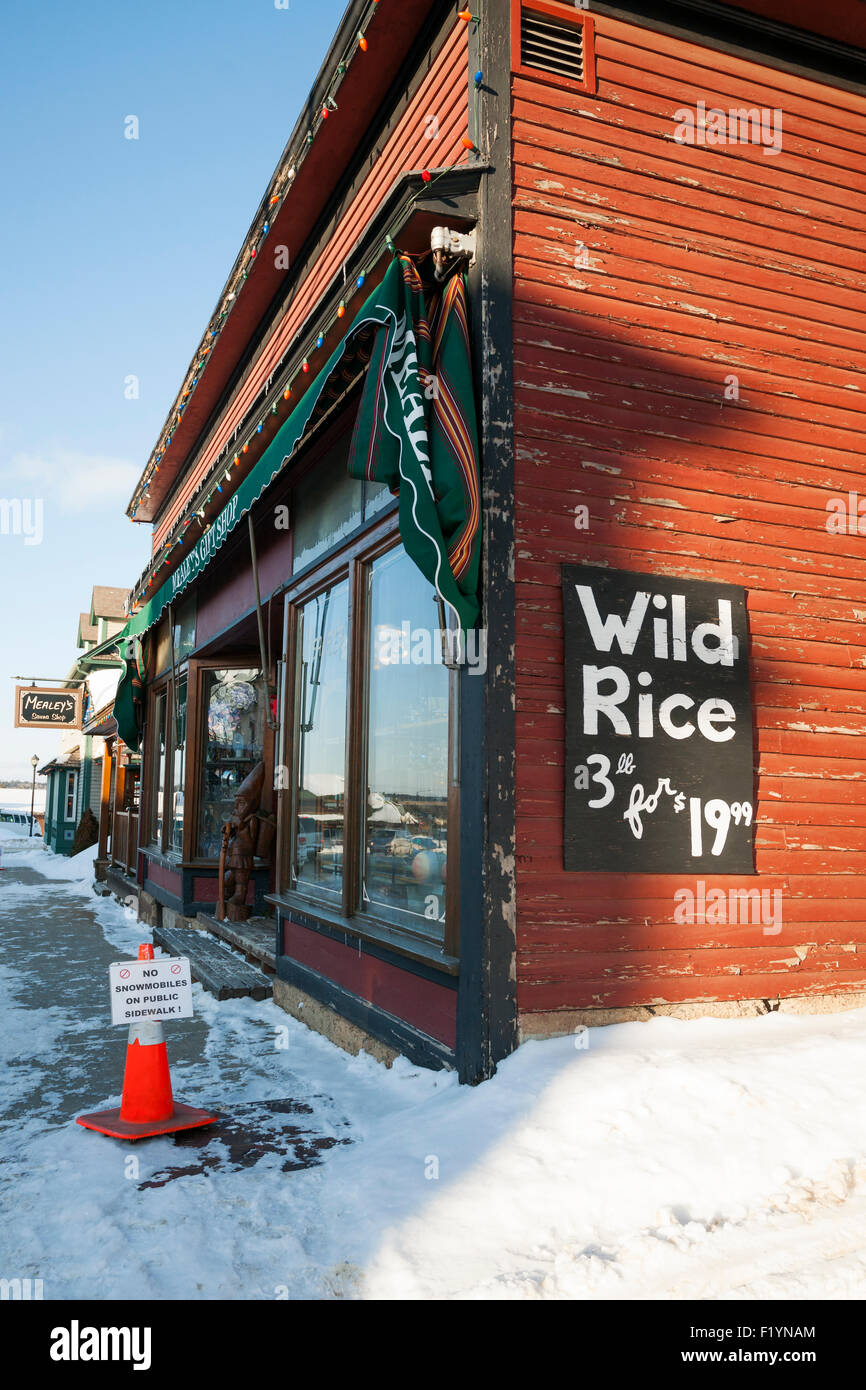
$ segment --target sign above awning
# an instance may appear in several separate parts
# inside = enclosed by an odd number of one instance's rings
[[[143,604],[117,636],[119,640],[141,634],[158,622],[166,608],[194,582],[211,562],[241,521],[293,457],[302,441],[307,437],[350,383],[342,378],[350,360],[350,349],[367,346],[363,356],[364,366],[369,356],[368,343],[358,344],[358,333],[366,327],[365,312],[376,299],[377,291],[366,302],[344,338],[308,389],[301,400],[208,529],[202,534],[167,580]],[[371,338],[372,328],[365,337]]]

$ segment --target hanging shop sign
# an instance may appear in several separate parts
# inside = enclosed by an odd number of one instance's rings
[[[578,871],[673,873],[699,870],[714,873],[754,873],[754,771],[745,590],[735,586],[575,565],[563,567],[566,714],[564,869]]]
[[[80,730],[82,726],[82,686],[72,690],[38,688],[31,686],[15,686],[15,709],[14,728],[42,728]]]

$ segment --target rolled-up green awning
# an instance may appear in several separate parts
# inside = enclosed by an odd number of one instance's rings
[[[134,647],[137,638],[121,644],[120,650],[126,658],[124,671],[117,686],[113,711],[119,738],[133,751],[139,751],[141,732],[143,687],[138,673]]]

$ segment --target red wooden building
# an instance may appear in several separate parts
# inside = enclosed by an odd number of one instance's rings
[[[429,0],[358,0],[350,6],[260,206],[129,507],[154,532],[153,563],[135,590],[131,623],[144,692],[139,884],[143,916],[182,923],[215,910],[220,830],[243,780],[265,762],[260,837],[246,904],[274,926],[277,1002],[348,1046],[368,1045],[481,1079],[523,1038],[663,1010],[727,1011],[793,999],[852,999],[866,988],[866,651],[862,231],[866,128],[866,26],[861,7],[774,0],[576,5],[538,0],[461,7]],[[396,250],[413,260],[431,304],[465,271],[483,526],[474,661],[406,656],[443,613],[411,555],[403,506],[376,478],[349,476],[378,342],[357,330]]]

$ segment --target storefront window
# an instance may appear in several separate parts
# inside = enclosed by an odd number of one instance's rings
[[[347,459],[350,436],[346,434],[295,487],[293,502],[293,573],[298,573],[350,535],[365,521],[369,520],[394,499],[384,483],[355,480],[347,473]]]
[[[261,671],[256,669],[215,669],[204,672],[203,699],[205,714],[205,742],[202,772],[198,856],[207,859],[218,859],[220,851],[223,827],[235,810],[235,799],[240,785],[262,758],[264,730],[266,725],[264,684]]]
[[[296,769],[294,795],[293,878],[296,888],[340,906],[342,893],[344,837],[349,584],[346,580],[310,601],[300,610],[298,640],[298,686],[296,740]]]
[[[128,759],[124,771],[122,798],[116,809],[126,812],[139,810],[141,764],[140,755],[128,753],[124,756]]]
[[[444,942],[447,839],[449,676],[441,660],[438,614],[430,585],[400,546],[375,562],[369,571],[368,721],[366,743],[366,786],[363,853],[363,883],[359,909],[440,942]]]
[[[153,730],[151,739],[152,755],[151,774],[152,778],[151,817],[151,841],[161,848],[163,831],[163,809],[165,786],[165,732],[166,694],[164,690],[155,697],[153,709]]]
[[[293,527],[294,535],[293,570],[297,573],[361,525],[363,514],[362,482],[349,477],[346,465],[347,441],[340,441],[295,488],[293,507]]]
[[[170,849],[174,853],[182,856],[183,840],[184,790],[187,700],[188,680],[184,677],[179,679],[176,686],[172,770],[172,799],[170,821]]]
[[[184,663],[195,646],[196,606],[194,595],[177,608],[174,615],[173,636],[175,665]]]

